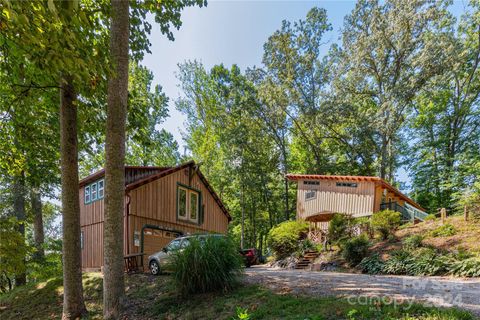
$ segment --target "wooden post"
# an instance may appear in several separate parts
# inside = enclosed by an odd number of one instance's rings
[[[442,224],[445,224],[446,216],[446,210],[447,209],[443,208],[441,210],[441,218]]]
[[[468,221],[469,216],[468,215],[467,205],[465,205],[464,208],[464,220],[467,221]]]

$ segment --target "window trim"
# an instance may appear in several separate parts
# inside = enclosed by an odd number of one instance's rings
[[[308,201],[313,200],[317,198],[317,190],[313,189],[310,189],[305,192],[305,201]],[[313,193],[313,195],[314,196],[306,198],[308,197],[307,196],[309,193]]]
[[[177,186],[177,198],[176,205],[177,219],[184,220],[188,220],[188,197],[189,199],[188,194],[189,194],[188,189],[182,186]],[[185,202],[186,200],[185,207],[185,215],[180,215],[180,194],[181,190],[184,190],[185,192]]]
[[[202,213],[201,209],[203,204],[203,198],[202,191],[187,185],[177,182],[176,199],[176,217],[177,221],[192,224],[199,225],[203,224],[203,219],[200,217]],[[186,200],[187,201],[186,206],[186,215],[187,216],[183,217],[179,215],[179,194],[181,188],[187,191],[186,194],[187,195]],[[197,193],[197,214],[196,219],[191,219],[190,204],[190,197],[191,193]]]
[[[95,182],[91,184],[90,187],[91,198],[91,202],[95,202],[97,199],[98,201],[97,182]],[[93,195],[95,194],[95,198]],[[95,193],[94,192],[95,190]]]
[[[86,185],[84,188],[84,203],[87,204],[91,203],[90,186],[91,185]],[[88,196],[88,200],[87,198]]]
[[[103,199],[104,197],[105,190],[105,186],[104,179],[101,179],[97,181],[97,199]],[[102,190],[102,193],[100,197],[100,194],[100,190]],[[100,187],[100,182],[102,185],[101,189]]]

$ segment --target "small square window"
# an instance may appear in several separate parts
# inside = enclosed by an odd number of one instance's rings
[[[308,190],[305,194],[305,200],[311,200],[316,198],[316,190]]]
[[[99,199],[103,199],[104,197],[104,181],[103,179],[99,181],[98,180],[97,186],[97,190],[98,194],[97,198]]]
[[[96,200],[97,200],[97,183],[93,183],[91,186],[91,200],[92,202]]]
[[[85,188],[84,199],[84,203],[86,204],[90,203],[91,199],[90,198],[90,186],[86,186]]]

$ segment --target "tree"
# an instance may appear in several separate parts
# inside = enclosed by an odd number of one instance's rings
[[[124,165],[125,157],[125,128],[127,115],[129,50],[129,1],[112,0],[112,14],[110,32],[110,50],[112,69],[108,82],[106,145],[105,183],[104,242],[104,274],[103,283],[104,287],[103,308],[104,319],[118,319],[122,306],[124,293],[123,238],[124,191],[125,181]]]
[[[420,202],[432,212],[443,207],[454,210],[456,200],[455,196],[476,183],[478,176],[472,169],[476,167],[475,163],[479,161],[480,137],[480,110],[479,106],[480,94],[480,21],[478,17],[479,9],[478,3],[472,2],[470,7],[471,11],[461,17],[456,33],[451,34],[451,40],[452,53],[449,59],[450,68],[442,75],[430,81],[415,100],[414,108],[411,114],[409,131],[415,139],[415,143],[411,148],[413,156],[409,163],[414,174],[413,185],[415,191]]]
[[[393,181],[395,170],[398,165],[399,147],[399,132],[404,123],[408,108],[418,92],[435,76],[441,74],[448,67],[447,60],[450,50],[448,36],[453,20],[446,9],[447,1],[407,1],[391,0],[381,4],[376,0],[360,0],[350,15],[346,17],[342,33],[343,45],[338,54],[340,58],[336,77],[341,81],[337,82],[345,89],[341,90],[353,95],[354,99],[366,99],[375,106],[376,113],[372,120],[375,129],[379,147],[378,152],[378,172],[381,178]]]

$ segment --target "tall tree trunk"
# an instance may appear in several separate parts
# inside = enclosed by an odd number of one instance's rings
[[[15,176],[14,181],[13,188],[13,192],[14,212],[19,224],[18,227],[18,231],[25,239],[25,221],[26,217],[25,210],[25,181],[24,174],[22,171],[19,175]],[[26,275],[23,271],[20,273],[15,275],[15,285],[17,286],[26,285]],[[25,266],[25,257],[22,262]]]
[[[113,70],[108,82],[107,126],[106,133],[105,204],[104,239],[104,312],[104,319],[114,319],[119,318],[123,302],[124,290],[123,243],[123,225],[125,182],[124,164],[125,158],[125,132],[127,112],[128,84],[129,1],[119,0],[112,0],[112,13],[110,43],[110,51]]]
[[[79,182],[78,175],[78,151],[76,94],[72,82],[72,78],[68,76],[63,78],[61,85],[60,122],[61,142],[61,181],[62,189],[61,193],[63,224],[63,273],[64,295],[63,312],[62,319],[75,319],[80,317],[86,313],[83,294],[81,263],[80,228]]]
[[[31,190],[31,204],[34,220],[34,242],[36,250],[34,257],[38,260],[42,260],[44,257],[44,247],[43,249],[44,241],[44,231],[43,218],[42,207],[41,194],[39,189],[35,188]]]
[[[243,184],[242,182],[241,191],[241,232],[240,246],[243,251],[244,247],[244,242],[245,234],[244,236],[245,228],[245,217],[244,198],[244,193]]]

